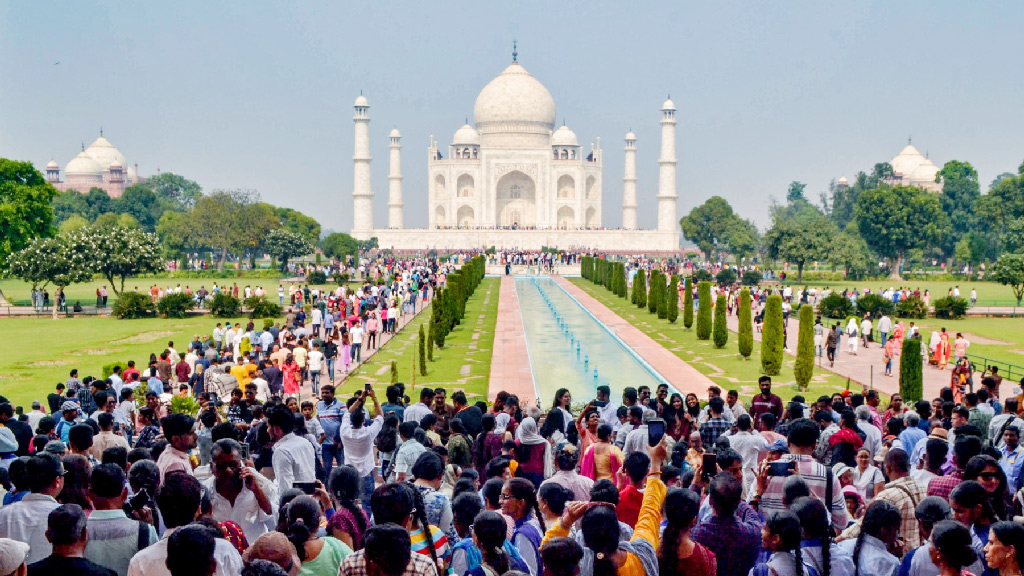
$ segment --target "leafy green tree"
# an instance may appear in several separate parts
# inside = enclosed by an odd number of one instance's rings
[[[697,340],[709,340],[712,330],[712,316],[711,287],[710,282],[704,281],[699,283],[698,288],[698,309],[696,331]]]
[[[52,201],[53,213],[54,211],[53,222],[59,224],[74,216],[78,216],[89,223],[89,207],[84,194],[74,190],[70,190],[65,192],[58,192]]]
[[[805,265],[809,262],[825,259],[830,253],[835,237],[838,233],[834,225],[821,215],[811,219],[785,219],[777,218],[774,225],[764,234],[768,255],[774,259],[781,259],[797,266],[798,273],[797,282],[803,282],[802,276]]]
[[[0,267],[4,267],[10,255],[30,245],[33,239],[54,235],[53,223],[54,212],[51,202],[57,195],[56,189],[44,179],[41,173],[36,170],[30,162],[21,162],[0,158]]]
[[[332,258],[343,259],[349,256],[358,257],[358,241],[348,234],[335,232],[328,235],[322,240],[320,245],[327,257]]]
[[[427,357],[429,361],[434,362],[434,352],[435,340],[436,338],[434,333],[435,325],[433,322],[428,322],[427,345]]]
[[[906,403],[912,404],[922,399],[923,395],[923,365],[921,353],[921,340],[912,338],[906,338],[901,349],[899,383],[900,393]]]
[[[1024,174],[1003,179],[993,186],[985,195],[978,198],[975,207],[975,212],[982,226],[991,230],[999,231],[999,235],[1005,249],[1021,251],[1020,232],[1024,224],[1014,224],[1024,218]]]
[[[778,294],[767,297],[762,334],[761,355],[762,371],[766,374],[771,376],[778,375],[781,369],[783,359],[784,333],[782,306],[782,297]]]
[[[953,252],[957,244],[976,226],[975,205],[980,195],[980,186],[978,180],[978,173],[970,163],[956,160],[947,161],[936,177],[936,182],[942,182],[943,188],[940,196],[942,211],[949,216],[951,226],[949,234],[943,236],[944,250],[946,254]],[[971,261],[969,257],[962,260],[957,256],[957,262],[966,262]]]
[[[231,222],[231,227],[233,238],[233,249],[240,254],[248,253],[250,257],[250,265],[255,268],[255,255],[265,248],[264,244],[269,238],[272,231],[280,227],[273,207],[263,202],[246,202],[241,205],[237,215]],[[307,254],[313,250],[310,244],[310,249],[301,255]],[[270,252],[269,248],[266,252]]]
[[[891,278],[900,279],[900,272],[905,256],[909,250],[926,248],[949,232],[949,219],[942,210],[940,201],[936,196],[916,187],[896,186],[865,191],[859,199],[856,212],[858,227],[867,244],[882,257],[889,258],[891,263]]]
[[[281,262],[281,270],[286,272],[288,260],[291,258],[306,255],[313,251],[312,243],[306,237],[302,235],[280,227],[279,229],[271,230],[264,243],[267,252]]]
[[[182,176],[169,172],[163,172],[146,180],[145,184],[161,198],[170,201],[184,210],[193,207],[202,194],[202,189],[197,183]]]
[[[735,223],[737,218],[728,202],[720,196],[712,196],[703,204],[694,208],[689,214],[680,220],[681,230],[684,238],[696,244],[707,260],[712,260],[716,247],[719,243],[724,245],[727,237]]]
[[[93,272],[102,275],[110,284],[115,293],[119,296],[124,292],[124,283],[127,278],[163,270],[159,240],[155,234],[130,230],[119,226],[100,229],[93,227],[84,228],[79,231],[84,237],[78,245],[84,252]]]
[[[648,311],[653,314],[657,313],[658,307],[658,299],[660,295],[658,288],[661,272],[657,270],[651,270],[650,285],[647,302]]]
[[[84,233],[81,229],[55,238],[39,238],[32,240],[29,245],[9,257],[8,272],[13,276],[32,284],[33,289],[40,289],[51,283],[56,285],[55,302],[59,301],[66,287],[74,283],[87,282],[93,278],[86,255],[77,248]],[[58,306],[53,306],[52,318],[57,320]]]
[[[167,205],[161,202],[154,191],[147,186],[139,184],[127,187],[122,196],[114,200],[113,207],[115,212],[132,215],[139,223],[144,231],[153,232],[161,216],[167,209]]]
[[[799,325],[797,349],[797,354],[794,367],[794,377],[800,391],[806,391],[813,375],[815,354],[814,345],[814,313],[813,306],[805,304],[799,307]]]
[[[989,270],[988,278],[1001,284],[1010,286],[1014,293],[1017,301],[1017,306],[1021,306],[1022,298],[1024,298],[1024,254],[1016,253],[1018,254],[1005,254],[998,259]]]
[[[119,227],[130,230],[141,230],[141,225],[135,217],[127,213],[108,213],[100,215],[93,223],[92,226],[95,229],[104,229],[114,227]]]
[[[192,225],[192,214],[169,211],[162,215],[156,227],[156,233],[160,239],[162,248],[167,255],[174,257],[179,257],[185,253],[198,252],[203,246],[198,243],[196,231]]]
[[[85,218],[78,214],[72,214],[71,216],[61,222],[58,228],[60,235],[65,235],[75,230],[86,227],[89,223]]]
[[[684,293],[683,316],[683,321],[684,327],[688,330],[692,327],[694,318],[693,313],[693,305],[692,282],[691,277],[686,277],[684,281]]]
[[[787,192],[787,202],[790,204],[794,204],[802,201],[807,202],[804,192],[806,188],[806,184],[798,181],[792,181]]]
[[[279,218],[281,226],[290,231],[301,235],[305,237],[312,243],[316,243],[319,238],[321,227],[317,220],[298,211],[290,208],[278,207],[276,211]]]
[[[859,277],[873,268],[873,260],[870,250],[862,237],[858,234],[844,231],[837,236],[826,256],[827,262],[834,268],[842,268],[848,276]]]
[[[756,254],[759,246],[759,235],[758,230],[755,224],[737,216],[734,220],[726,235],[726,240],[729,249],[735,257],[737,265],[741,265],[742,261]]]
[[[228,254],[238,243],[231,224],[232,220],[246,205],[252,202],[249,194],[239,191],[218,190],[199,199],[190,214],[190,224],[194,236],[192,241],[197,245],[209,248],[220,253],[217,264],[217,270],[222,271]]]
[[[633,286],[633,303],[640,308],[645,308],[647,305],[647,301],[648,297],[646,283],[646,275],[643,269],[638,271],[634,277]]]
[[[738,350],[741,356],[745,359],[749,359],[752,353],[753,347],[753,330],[752,326],[750,293],[749,289],[743,289],[740,293],[739,298],[738,319],[739,323],[738,346]]]
[[[727,343],[728,338],[727,317],[727,302],[724,294],[720,293],[717,299],[714,310],[713,333],[713,343],[716,348],[723,348]]]
[[[678,317],[679,309],[678,301],[679,275],[672,274],[667,293],[667,302],[666,306],[667,312],[667,318],[670,323],[675,323]]]

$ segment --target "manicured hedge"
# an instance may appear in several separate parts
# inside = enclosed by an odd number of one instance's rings
[[[727,316],[727,303],[725,295],[720,293],[715,304],[714,313],[713,341],[716,348],[723,348],[726,344],[728,339]]]
[[[773,376],[779,374],[782,365],[784,341],[784,331],[782,305],[782,297],[778,294],[767,297],[765,315],[762,330],[761,360],[762,370],[765,374]]]
[[[706,281],[701,281],[698,286],[698,310],[696,332],[697,340],[709,340],[712,330],[712,311],[710,286],[710,282]]]
[[[794,378],[801,391],[806,390],[813,375],[814,363],[814,313],[813,306],[804,305],[799,308],[799,327],[796,359],[794,369]]]
[[[740,291],[739,302],[739,324],[738,349],[741,356],[745,359],[749,359],[752,353],[753,345],[753,337],[752,316],[750,296],[750,292],[747,288]]]

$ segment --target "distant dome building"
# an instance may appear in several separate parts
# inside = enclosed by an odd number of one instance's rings
[[[940,169],[926,156],[921,154],[908,140],[908,145],[889,162],[893,169],[895,177],[895,183],[911,186],[916,186],[934,192],[942,192],[942,184],[934,181]]]
[[[60,191],[75,190],[85,194],[93,187],[102,189],[110,196],[114,198],[120,197],[124,192],[125,188],[138,182],[137,165],[129,165],[123,154],[104,137],[101,130],[100,136],[91,144],[86,147],[65,166],[64,173],[65,180],[61,180],[59,164],[51,160],[46,166],[46,179]]]

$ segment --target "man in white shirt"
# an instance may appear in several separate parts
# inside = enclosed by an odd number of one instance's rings
[[[32,410],[27,414],[29,427],[30,426],[34,432],[38,427],[39,421],[48,415],[42,410],[40,401],[33,401],[31,406]]]
[[[413,439],[413,437],[418,426],[415,423],[406,421],[399,426],[399,435],[402,441],[395,455],[395,463],[391,480],[395,482],[401,482],[410,476],[412,467],[420,454],[426,451],[425,447]]]
[[[728,390],[726,403],[729,413],[730,411],[736,420],[742,415],[748,414],[747,410],[743,404],[739,399],[738,392],[737,390]]]
[[[868,344],[872,329],[872,322],[870,318],[870,314],[866,314],[863,319],[860,325],[861,338],[863,347],[866,349],[868,348]]]
[[[722,436],[728,437],[730,448],[737,452],[741,457],[742,461],[743,485],[745,493],[752,493],[753,485],[756,479],[756,470],[759,454],[768,450],[768,443],[764,436],[752,430],[752,421],[748,413],[737,417],[737,429],[736,433],[728,432]]]
[[[212,519],[218,522],[233,521],[240,526],[248,541],[252,542],[261,535],[269,531],[268,522],[275,520],[278,513],[277,507],[278,495],[273,483],[253,469],[245,466],[240,456],[240,445],[234,439],[222,439],[214,443],[211,453],[211,466],[212,476],[203,482],[208,491],[212,504]]]
[[[599,412],[602,423],[611,425],[614,431],[618,431],[621,425],[617,417],[618,405],[610,399],[610,387],[606,385],[597,386],[596,393],[596,399],[598,403],[604,402],[603,406],[595,404]]]
[[[707,422],[711,416],[710,411],[710,405],[708,405],[703,408],[698,416],[698,423],[703,424]],[[722,411],[722,417],[731,424],[735,424],[737,416],[732,409],[728,409]],[[712,398],[721,396],[721,389],[717,386],[713,385],[708,388],[709,396],[709,400]]]
[[[294,482],[312,482],[316,481],[315,468],[315,448],[304,436],[295,434],[296,426],[296,416],[287,408],[282,406],[271,410],[268,416],[268,431],[271,438],[276,442],[273,449],[272,464],[279,494],[293,487]],[[299,423],[304,433],[304,424]]]
[[[357,363],[361,362],[361,348],[364,331],[361,322],[357,321],[349,331],[349,333],[351,340],[351,357],[354,362]]]
[[[372,387],[358,400],[352,405],[351,410],[343,415],[339,432],[345,457],[345,463],[355,468],[362,478],[361,499],[364,505],[364,509],[368,509],[371,496],[375,486],[375,481],[374,477],[375,465],[373,453],[373,444],[383,425],[383,418],[378,400]],[[374,417],[369,426],[365,426],[366,412],[363,408],[366,396],[370,398],[374,405]]]
[[[630,431],[624,443],[623,450],[622,450],[625,457],[634,452],[647,453],[648,447],[648,423],[657,417],[657,413],[652,410],[642,410],[642,419],[641,424],[634,429]],[[631,411],[635,408],[639,407],[631,407]]]
[[[869,452],[873,460],[878,454],[882,444],[881,430],[873,424],[871,410],[869,406],[865,405],[860,405],[855,411],[857,418],[857,426],[866,436],[864,442],[864,446]]]
[[[323,370],[324,353],[320,351],[320,346],[315,340],[310,351],[307,355],[307,366],[313,390],[319,389],[320,376]]]
[[[127,576],[170,576],[170,572],[166,565],[168,554],[168,539],[174,531],[195,521],[199,516],[202,493],[201,483],[195,477],[181,473],[171,473],[166,477],[157,494],[157,502],[162,520],[167,528],[161,540],[138,553],[130,561]],[[243,565],[240,554],[226,539],[217,537],[213,556],[217,566],[213,576],[236,576],[241,572]]]
[[[30,550],[25,562],[29,564],[42,560],[51,554],[52,546],[46,536],[48,515],[54,509],[60,506],[56,499],[64,487],[64,469],[60,459],[55,455],[45,452],[30,458],[27,467],[30,493],[19,502],[0,508],[0,538],[8,538],[29,544]]]
[[[431,407],[435,394],[431,388],[422,388],[419,402],[408,407],[404,411],[403,422],[414,422],[418,424],[424,416],[433,413]]]
[[[881,335],[881,345],[884,346],[892,329],[892,324],[891,319],[884,312],[878,323],[877,328]]]

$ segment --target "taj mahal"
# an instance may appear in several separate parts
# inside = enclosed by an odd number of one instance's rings
[[[661,147],[657,196],[657,230],[637,230],[636,136],[631,132],[625,135],[622,219],[622,229],[604,229],[602,221],[602,169],[605,155],[599,138],[585,151],[568,125],[555,128],[556,108],[550,92],[518,62],[514,51],[513,62],[481,90],[475,102],[472,126],[469,122],[457,130],[447,147],[431,136],[428,148],[428,229],[405,229],[401,163],[401,136],[396,127],[389,133],[388,227],[374,229],[369,128],[370,106],[366,96],[360,95],[353,104],[355,129],[352,236],[361,241],[376,237],[380,247],[401,251],[432,249],[474,249],[484,247],[537,250],[543,247],[580,248],[624,252],[677,252],[680,243],[676,203],[675,106],[669,98],[661,107]]]

